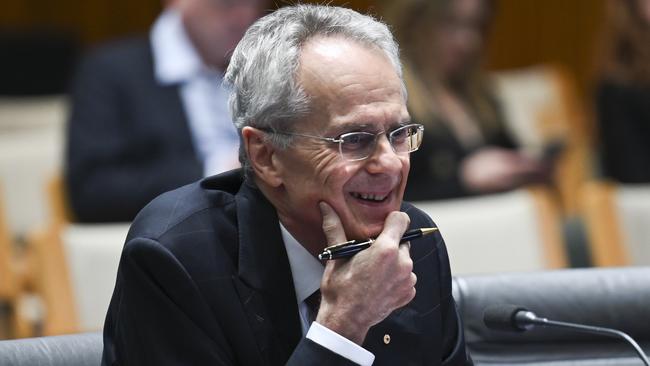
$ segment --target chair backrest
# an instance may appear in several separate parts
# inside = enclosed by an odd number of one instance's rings
[[[647,351],[650,346],[650,313],[647,308],[650,303],[650,267],[632,267],[627,268],[595,268],[469,276],[456,276],[453,281],[453,293],[463,320],[467,344],[477,365],[485,364],[532,365],[629,365],[640,364],[632,348],[622,341],[601,336],[547,328],[536,328],[524,333],[489,330],[483,323],[484,310],[491,306],[505,304],[521,305],[539,316],[555,320],[619,329],[634,337]]]
[[[583,187],[582,194],[582,211],[586,226],[589,239],[593,264],[599,266],[642,265],[650,265],[650,184],[628,185],[616,184],[609,182],[591,182]]]
[[[129,223],[118,223],[114,224],[70,224],[61,231],[61,240],[65,249],[67,263],[78,316],[78,330],[83,331],[89,331],[102,329],[115,284],[120,257],[129,227]]]
[[[100,366],[103,347],[102,333],[95,333],[85,333],[56,336],[0,341],[0,365],[7,366]]]
[[[68,99],[65,95],[49,95],[47,96],[17,97],[0,97],[0,134],[28,130],[35,130],[47,128],[60,128],[64,126],[67,115]]]
[[[543,155],[544,147],[556,140],[562,140],[566,146],[558,158],[554,180],[561,197],[563,210],[569,214],[575,214],[577,209],[577,193],[581,185],[591,174],[587,163],[590,159],[593,133],[587,122],[589,119],[577,93],[575,82],[567,71],[557,65],[540,65],[531,67],[497,72],[492,74],[496,88],[497,96],[502,105],[506,120],[515,137],[524,149],[535,155]]]
[[[29,322],[30,308],[29,298],[24,291],[28,280],[26,276],[26,268],[28,265],[28,256],[25,254],[26,250],[20,250],[11,236],[6,219],[4,206],[2,200],[2,196],[0,193],[0,303],[2,307],[0,309],[0,339],[7,339],[19,337],[29,336],[31,323]],[[3,189],[0,183],[0,191]]]
[[[0,339],[5,339],[13,337],[15,332],[12,326],[12,319],[13,307],[16,297],[16,275],[14,272],[15,265],[14,260],[14,248],[8,228],[4,213],[4,209],[2,201],[2,196],[0,193]],[[0,184],[0,192],[3,187]]]
[[[58,97],[0,100],[0,180],[4,188],[3,196],[6,207],[8,226],[13,235],[21,236],[36,226],[45,224],[49,215],[46,203],[47,198],[43,188],[50,177],[61,170],[62,164],[64,127],[66,115],[67,101],[65,97]]]
[[[129,229],[129,223],[93,224],[78,224],[69,222],[66,212],[64,193],[62,181],[58,176],[49,182],[49,203],[53,214],[47,227],[34,233],[30,238],[30,242],[36,254],[35,278],[37,291],[43,302],[45,312],[43,324],[43,334],[48,335],[98,330],[102,328],[115,283],[121,251]]]
[[[14,265],[13,261],[14,257],[14,250],[5,215],[2,197],[0,193],[0,301],[5,301],[15,295],[15,277],[12,268]],[[0,191],[2,190],[2,186],[0,184]]]
[[[524,189],[506,193],[467,198],[437,201],[415,202],[415,206],[429,214],[438,226],[446,242],[453,274],[459,274],[533,270],[566,267],[567,261],[559,224],[559,218],[557,210],[547,191],[541,188]]]

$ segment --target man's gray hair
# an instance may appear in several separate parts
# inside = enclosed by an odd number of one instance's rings
[[[398,46],[386,25],[370,16],[360,14],[352,10],[338,7],[302,4],[282,8],[260,19],[249,28],[235,49],[225,76],[225,81],[231,88],[229,103],[233,121],[240,134],[243,127],[248,126],[277,131],[292,131],[292,123],[309,112],[309,99],[304,90],[297,80],[297,73],[301,49],[308,40],[316,36],[338,36],[358,42],[366,46],[383,52],[392,64],[401,80],[402,74]],[[291,136],[277,134],[268,134],[270,141],[277,146],[285,148],[291,143]],[[240,161],[250,179],[251,173],[250,164],[242,141],[240,148]],[[406,99],[406,88],[402,85],[403,94]]]

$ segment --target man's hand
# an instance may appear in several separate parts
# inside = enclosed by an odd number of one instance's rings
[[[385,319],[392,311],[409,303],[415,296],[416,275],[412,272],[413,266],[409,250],[411,246],[407,243],[399,245],[400,239],[408,227],[410,220],[406,214],[401,212],[391,212],[386,219],[383,231],[371,247],[348,259],[328,260],[321,284],[321,304],[316,320],[319,323],[360,345],[362,344],[369,328]],[[329,245],[347,241],[340,219],[334,210],[325,202],[321,202],[320,206],[323,217],[323,229]]]

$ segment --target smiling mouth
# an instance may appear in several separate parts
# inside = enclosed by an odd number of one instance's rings
[[[361,200],[369,202],[384,202],[388,198],[388,194],[374,194],[368,193],[350,192],[350,195],[355,198]]]

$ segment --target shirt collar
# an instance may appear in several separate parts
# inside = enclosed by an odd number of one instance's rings
[[[173,9],[167,9],[157,19],[152,28],[150,35],[151,39],[155,74],[157,81],[163,84],[183,83],[209,69],[204,65],[198,53],[194,47],[187,34],[183,25],[180,13]]]
[[[287,253],[292,275],[298,304],[301,303],[315,291],[320,288],[320,284],[324,271],[324,267],[321,262],[309,253],[288,231],[280,222],[281,233]]]

